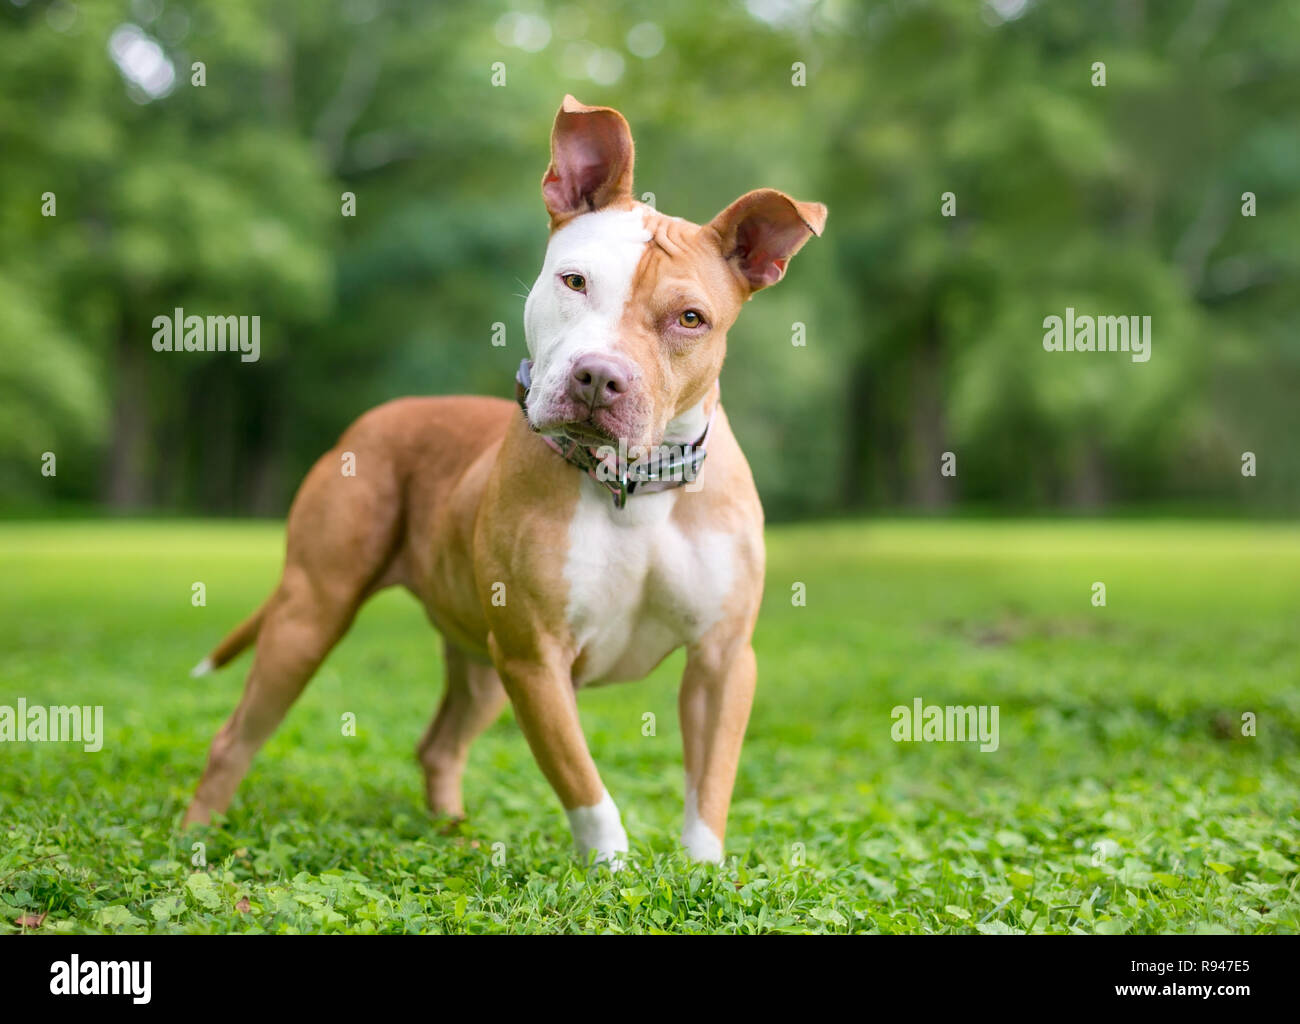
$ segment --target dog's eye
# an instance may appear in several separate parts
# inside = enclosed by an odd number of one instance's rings
[[[692,329],[703,326],[704,320],[701,314],[694,310],[687,310],[678,317],[678,324],[682,327]]]
[[[573,273],[562,275],[562,279],[567,287],[572,290],[578,292],[585,292],[586,288],[586,281],[584,275]]]

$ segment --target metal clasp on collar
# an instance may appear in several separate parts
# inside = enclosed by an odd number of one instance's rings
[[[629,482],[629,472],[627,466],[623,466],[619,475],[619,479],[612,490],[612,497],[615,508],[621,509],[625,507],[629,496],[636,485],[635,481]]]

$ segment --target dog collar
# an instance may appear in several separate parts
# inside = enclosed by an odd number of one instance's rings
[[[553,438],[547,435],[540,435],[543,441],[567,462],[580,469],[611,493],[615,508],[623,509],[630,495],[665,491],[682,486],[695,480],[707,454],[706,448],[717,410],[716,402],[703,432],[693,444],[662,445],[657,452],[668,454],[629,464],[622,444],[616,450],[611,444],[593,449],[569,437]],[[531,386],[531,360],[524,358],[516,374],[516,399],[531,430],[538,432],[528,419],[526,402]],[[610,453],[603,456],[598,453],[603,450]]]

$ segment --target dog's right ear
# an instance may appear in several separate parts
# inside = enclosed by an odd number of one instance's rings
[[[601,209],[622,198],[631,198],[634,150],[630,129],[622,114],[611,108],[586,106],[567,94],[553,124],[551,162],[542,183],[542,192],[554,228],[577,214]]]
[[[789,261],[811,236],[821,236],[827,217],[827,209],[823,204],[797,201],[774,189],[757,189],[738,199],[712,221],[710,226],[719,234],[722,254],[748,286],[751,294],[782,279]]]

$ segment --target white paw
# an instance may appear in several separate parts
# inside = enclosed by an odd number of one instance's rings
[[[628,837],[622,825],[618,809],[606,791],[600,802],[593,806],[576,808],[566,812],[577,849],[580,855],[585,858],[595,851],[595,863],[605,863],[612,871],[621,870],[625,863],[620,855],[628,852]]]
[[[603,865],[612,872],[621,872],[626,866],[624,859],[619,855],[627,852],[625,843],[623,848],[616,850],[598,851],[594,862],[595,866]]]
[[[723,861],[723,842],[701,822],[694,822],[682,831],[681,841],[689,857],[695,861],[721,864]]]
[[[699,816],[696,791],[688,788],[686,796],[684,823],[681,840],[689,857],[695,861],[715,863],[723,863],[723,842]]]

